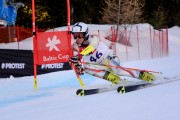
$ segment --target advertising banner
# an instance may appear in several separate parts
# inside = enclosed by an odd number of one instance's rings
[[[37,63],[38,65],[45,64],[57,63],[68,62],[68,61],[70,57],[70,42],[69,42],[67,37],[68,35],[68,31],[62,31],[60,32],[37,32],[37,41],[36,39],[37,45]]]
[[[6,78],[12,76],[14,77],[29,76],[33,75],[33,52],[30,50],[14,50],[4,49],[0,49],[0,78]],[[37,66],[37,74],[41,74],[58,71],[66,70],[70,70],[71,68],[68,62],[64,62],[66,63],[58,63],[48,64],[44,64]]]

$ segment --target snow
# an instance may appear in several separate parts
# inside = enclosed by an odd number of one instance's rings
[[[55,72],[42,75],[38,75],[38,89],[34,91],[33,84],[33,76],[27,77],[14,78],[12,75],[10,78],[0,79],[0,120],[121,120],[119,119],[126,120],[179,120],[180,118],[179,114],[180,108],[180,103],[179,105],[180,97],[180,81],[177,81],[153,87],[125,94],[118,94],[114,91],[84,97],[80,97],[75,94],[76,90],[81,87],[73,71],[67,71]],[[180,28],[176,26],[169,29],[169,56],[167,57],[148,60],[135,61],[123,62],[123,66],[130,67],[159,71],[163,72],[162,76],[171,77],[176,76],[180,76],[180,71],[178,70],[180,67],[179,60],[180,62]],[[87,88],[101,86],[110,85],[110,83],[92,76],[85,74],[82,78]],[[28,39],[19,43],[24,47],[20,49],[32,49],[32,38],[28,38]],[[9,44],[0,44],[0,49],[4,48],[8,49],[16,46],[17,43],[11,43]],[[107,25],[103,28],[103,25],[92,25],[90,28],[95,30],[96,28],[107,29]]]

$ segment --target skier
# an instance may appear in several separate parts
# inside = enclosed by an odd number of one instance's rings
[[[107,67],[110,66],[120,66],[120,62],[118,56],[112,54],[110,50],[103,42],[99,40],[97,36],[88,34],[88,27],[85,23],[81,22],[80,22],[73,24],[71,33],[75,41],[72,46],[74,53],[75,56],[69,59],[69,63],[74,65],[76,73],[83,76],[84,72],[85,72],[89,74],[106,80],[112,83],[113,84],[117,84],[121,82],[121,80],[120,76],[128,76],[140,79],[149,82],[155,80],[155,76],[154,75],[150,73],[145,71],[135,70],[124,69],[117,67]],[[85,64],[80,64],[83,63]]]

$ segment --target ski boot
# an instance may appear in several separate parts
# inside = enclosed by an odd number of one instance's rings
[[[106,71],[103,77],[103,79],[104,79],[112,83],[112,85],[120,84],[121,80],[120,77],[112,73],[113,72]]]
[[[145,81],[150,82],[154,81],[156,79],[155,75],[154,75],[150,73],[145,71],[141,71],[139,74],[139,77],[138,78]]]

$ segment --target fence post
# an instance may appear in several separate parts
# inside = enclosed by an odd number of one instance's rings
[[[154,55],[153,54],[153,44],[152,44],[155,40],[155,30],[153,28],[153,40],[152,38],[150,42],[151,48],[151,57],[153,60]],[[150,29],[151,31],[151,28]]]
[[[19,38],[19,26],[16,26],[16,36],[18,44],[18,50],[19,48],[19,41],[20,43]]]
[[[128,44],[127,32],[127,28],[125,26],[125,33],[126,45],[126,59],[128,62],[128,46],[127,48]]]
[[[115,26],[114,28],[114,32],[113,41],[113,46],[114,54],[116,54],[116,44],[118,37],[117,39],[118,33],[119,32],[115,30]]]
[[[166,27],[166,55],[169,56],[169,52],[168,43],[168,27]]]
[[[138,49],[138,55],[140,61],[140,55],[139,42],[139,37],[138,30],[138,26],[136,26],[137,33],[137,37]]]
[[[165,54],[164,49],[164,41],[163,34],[163,30],[160,31],[160,32],[162,36],[160,39],[161,43],[160,42],[161,48],[161,56],[164,56],[164,52]]]

